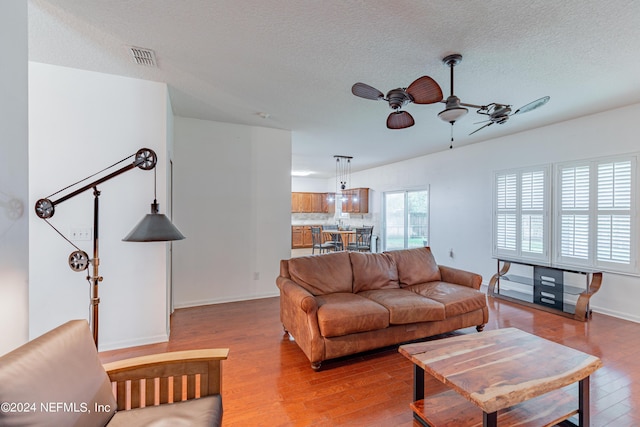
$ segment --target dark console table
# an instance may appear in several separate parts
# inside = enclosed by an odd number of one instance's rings
[[[494,297],[515,302],[586,322],[591,316],[591,311],[589,307],[589,299],[599,290],[602,280],[602,272],[598,271],[552,267],[520,261],[497,258],[498,272],[491,278],[488,289],[488,294]],[[567,275],[579,275],[584,276],[584,285],[579,285],[566,283]],[[518,265],[520,270],[527,271],[523,274],[509,273],[512,266]]]

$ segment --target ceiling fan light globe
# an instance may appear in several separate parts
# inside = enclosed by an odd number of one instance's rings
[[[454,107],[452,108],[447,108],[439,113],[438,117],[442,120],[449,123],[457,121],[460,118],[468,113],[468,109],[463,107]]]

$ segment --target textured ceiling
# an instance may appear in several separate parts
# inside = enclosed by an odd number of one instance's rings
[[[540,109],[510,118],[506,124],[491,126],[469,137],[483,117],[471,112],[456,123],[454,147],[469,144],[605,110],[640,102],[640,3],[635,0],[482,0],[323,0],[29,0],[29,60],[168,83],[174,113],[179,116],[291,130],[293,137],[293,169],[315,171],[317,176],[330,176],[335,170],[333,154],[354,156],[353,171],[448,149],[451,127],[436,117],[444,104],[405,106],[415,119],[415,126],[402,130],[387,130],[385,123],[390,110],[386,102],[361,99],[351,95],[351,84],[361,81],[386,92],[394,88],[407,86],[419,76],[429,75],[439,83],[446,97],[449,93],[449,71],[440,60],[449,53],[462,53],[463,61],[455,70],[455,93],[462,102],[481,105],[493,102],[509,104],[516,108],[548,94],[552,100]],[[132,45],[154,49],[159,67],[155,69],[133,64],[125,47]]]

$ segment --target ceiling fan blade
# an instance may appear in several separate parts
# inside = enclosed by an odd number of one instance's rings
[[[479,122],[475,122],[472,124],[479,124],[486,123],[491,121],[491,119],[486,119],[488,120],[484,120]]]
[[[439,102],[443,100],[443,94],[441,89],[437,82],[428,76],[422,76],[410,84],[406,91],[413,98],[413,102],[417,104],[430,104]]]
[[[490,122],[485,125],[477,129],[469,134],[470,135],[471,135],[486,127],[487,127],[493,124],[493,122]]]
[[[545,97],[538,99],[523,106],[516,110],[513,114],[513,115],[525,113],[531,111],[540,107],[544,105],[550,100],[550,96],[545,96]]]
[[[359,82],[352,85],[352,91],[353,95],[367,99],[375,100],[379,100],[384,98],[384,94],[377,89],[373,88],[373,87],[363,83]]]
[[[388,116],[387,121],[387,127],[390,129],[401,129],[410,127],[415,124],[413,117],[409,113],[405,111],[394,111]]]

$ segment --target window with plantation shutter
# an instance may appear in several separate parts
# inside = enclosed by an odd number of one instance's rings
[[[525,254],[544,254],[546,242],[545,235],[546,199],[546,189],[545,185],[546,175],[546,171],[542,170],[522,172],[521,179],[521,216],[522,220],[521,227],[521,252]]]
[[[532,168],[495,172],[494,199],[494,240],[493,251],[495,256],[516,259],[535,259],[548,261],[548,197],[548,167]]]
[[[517,244],[517,234],[516,229],[517,225],[516,216],[516,209],[517,193],[516,189],[517,181],[516,173],[510,174],[496,174],[496,203],[495,226],[495,246],[497,251],[503,254],[507,253],[512,254],[516,254]]]
[[[625,264],[630,264],[631,258],[631,161],[623,161],[610,163],[599,164],[597,171],[598,186],[597,193],[598,200],[597,213],[596,255],[598,261],[604,261]]]
[[[636,164],[635,157],[630,156],[622,159],[602,159],[578,163],[558,165],[557,170],[557,205],[555,234],[556,246],[555,262],[559,264],[578,265],[601,269],[606,271],[629,272],[636,272],[636,226],[633,221],[635,217],[635,190]]]
[[[560,211],[560,248],[559,255],[565,260],[587,260],[589,256],[589,189],[590,177],[588,165],[560,167],[560,201],[559,205]]]

